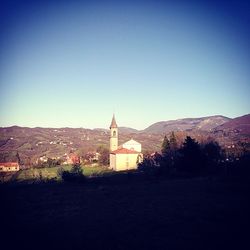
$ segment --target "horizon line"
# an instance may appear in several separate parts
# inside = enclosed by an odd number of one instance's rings
[[[99,130],[109,130],[107,125],[107,128],[101,127],[95,127],[91,128],[79,126],[59,126],[61,127],[55,126],[48,127],[50,126],[33,126],[19,125],[13,124],[15,125],[1,126],[0,127],[1,128],[19,127],[22,128],[29,128],[33,129],[35,128],[54,129],[61,129],[65,128],[80,129]],[[118,126],[118,128],[130,128],[138,131],[142,131],[146,129],[152,125],[157,123],[164,122],[181,120],[188,119],[199,119],[203,118],[214,117],[218,116],[223,117],[230,119],[234,119],[242,116],[249,115],[250,113],[234,117],[230,117],[222,115],[215,115],[196,117],[187,117],[174,119],[157,121],[158,122],[154,122],[148,126],[143,129],[139,129],[131,127],[125,126]]]

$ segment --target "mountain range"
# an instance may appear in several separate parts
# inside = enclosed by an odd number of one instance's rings
[[[142,132],[149,133],[168,133],[172,131],[183,131],[194,130],[211,131],[215,128],[231,120],[230,118],[218,115],[217,116],[213,116],[198,118],[187,118],[175,120],[165,121],[158,122],[153,124],[147,128],[142,131]]]
[[[173,131],[187,131],[191,130],[210,131],[219,126],[226,123],[232,119],[224,116],[218,115],[214,116],[212,116],[197,118],[187,118],[174,120],[164,121],[157,122],[142,130],[138,130],[133,128],[127,127],[119,127],[119,132],[127,134],[128,133],[137,133],[158,134],[165,134],[169,133]],[[95,129],[98,130],[108,131],[108,129]]]
[[[42,156],[53,157],[60,157],[73,151],[82,154],[91,151],[95,151],[98,146],[102,145],[108,148],[109,144],[109,130],[101,128],[95,129],[73,128],[39,128],[41,127],[32,128],[14,126],[10,127],[0,128],[0,161],[10,161],[15,159],[17,152],[24,159],[33,162]],[[163,137],[173,131],[175,132],[180,142],[188,135],[193,137],[202,142],[207,138],[211,137],[218,141],[224,147],[240,141],[246,143],[250,144],[250,114],[233,119],[219,115],[199,118],[189,118],[167,121],[163,121],[155,123],[143,130],[138,130],[131,128],[123,127],[119,127],[119,145],[132,138],[138,141],[142,144],[143,149],[150,152],[159,151],[162,143]]]

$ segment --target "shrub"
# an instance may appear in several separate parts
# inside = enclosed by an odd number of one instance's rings
[[[85,182],[86,178],[83,174],[82,168],[81,168],[80,164],[75,164],[70,171],[63,170],[61,167],[58,171],[59,176],[61,176],[62,180],[68,182]]]

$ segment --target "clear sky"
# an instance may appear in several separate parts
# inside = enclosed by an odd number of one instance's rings
[[[250,113],[250,31],[250,4],[242,1],[137,1],[73,1],[44,0],[40,1],[9,1],[1,1],[0,10],[0,126],[9,126],[14,125],[34,127],[79,127],[92,128],[109,126],[114,111],[118,125],[142,129],[158,121],[189,117],[199,117],[219,114],[231,117],[235,117]]]

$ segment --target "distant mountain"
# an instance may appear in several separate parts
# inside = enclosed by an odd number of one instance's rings
[[[212,137],[216,138],[216,139],[220,144],[220,145],[225,147],[228,148],[235,147],[235,145],[246,148],[243,150],[250,150],[250,114],[232,119],[229,121],[213,129],[214,130],[210,133]]]
[[[232,119],[225,123],[221,125],[216,127],[214,130],[215,132],[218,131],[230,132],[238,133],[244,135],[250,135],[250,114],[248,114],[246,115]]]
[[[110,130],[103,128],[95,128],[92,130],[97,131],[108,132]]]
[[[141,131],[132,128],[126,127],[119,127],[118,130],[119,128],[119,133],[129,134],[130,133],[137,133]]]
[[[141,131],[128,127],[118,127],[119,131],[119,133],[126,134],[134,133],[138,133]],[[109,132],[109,129],[101,128],[95,128],[92,130],[96,131]]]
[[[211,131],[215,128],[231,120],[230,118],[217,115],[219,116],[213,116],[198,118],[189,118],[174,120],[158,122],[153,124],[144,130],[143,131],[143,132],[148,133],[164,134],[173,131],[185,131],[194,130]]]

